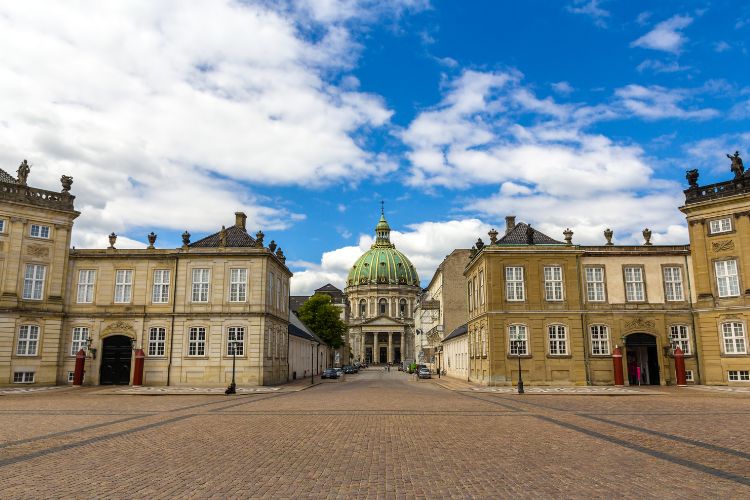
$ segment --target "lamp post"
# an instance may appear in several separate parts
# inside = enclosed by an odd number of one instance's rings
[[[315,351],[315,344],[311,344],[311,385],[314,385],[314,371],[315,355],[314,357]]]
[[[522,378],[521,363],[521,358],[520,345],[517,352],[518,364],[518,368],[519,376],[518,380],[517,387],[518,394],[524,394],[524,386]]]
[[[232,361],[233,359],[232,368],[232,381],[225,391],[225,395],[236,394],[235,372],[236,364],[236,349],[237,343],[236,339],[231,341],[232,351]]]

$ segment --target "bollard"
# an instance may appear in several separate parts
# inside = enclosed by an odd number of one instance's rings
[[[133,386],[141,386],[143,381],[144,361],[145,355],[143,349],[137,349],[135,353],[135,362],[133,380]]]
[[[622,351],[620,347],[616,346],[613,353],[612,357],[613,361],[614,377],[615,386],[624,386],[623,374],[622,355]]]
[[[81,348],[76,355],[76,359],[74,375],[73,380],[73,386],[81,386],[83,382],[85,367],[86,352]]]
[[[676,374],[677,384],[679,386],[687,386],[685,365],[684,358],[684,354],[682,350],[677,346],[674,350],[674,357]]]

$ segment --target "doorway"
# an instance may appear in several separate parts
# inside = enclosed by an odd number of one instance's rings
[[[639,385],[639,380],[641,385],[660,385],[659,366],[656,339],[654,336],[643,333],[636,333],[627,336],[625,342],[627,354],[627,367],[628,377],[630,385]]]
[[[103,339],[101,364],[100,371],[100,385],[128,385],[130,381],[132,351],[131,340],[129,337],[122,335],[115,335]]]
[[[365,352],[365,363],[370,364],[372,364],[373,360],[373,358],[372,354],[373,348],[371,347],[366,347]]]
[[[389,349],[385,346],[381,347],[379,347],[380,352],[379,353],[379,363],[387,363],[387,349]]]
[[[402,361],[401,356],[401,352],[400,347],[394,347],[394,362],[397,364],[401,364]]]

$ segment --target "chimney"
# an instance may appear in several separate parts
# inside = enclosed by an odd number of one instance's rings
[[[246,231],[246,223],[247,217],[245,213],[243,212],[235,212],[236,221],[235,224],[238,227]]]
[[[515,221],[516,217],[514,216],[507,216],[505,217],[506,225],[506,229],[505,233],[506,235],[510,233],[515,227],[516,223]]]

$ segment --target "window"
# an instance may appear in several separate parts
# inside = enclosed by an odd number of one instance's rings
[[[527,329],[525,325],[509,325],[509,341],[510,355],[519,356],[526,355],[528,354],[527,335]]]
[[[739,282],[737,270],[737,263],[735,260],[715,261],[715,267],[717,284],[719,297],[730,297],[739,296]]]
[[[610,348],[608,331],[608,327],[604,325],[592,325],[590,328],[591,343],[592,355],[610,355]]]
[[[387,306],[387,302],[385,298],[379,300],[379,313],[380,315],[384,315],[386,314]]]
[[[567,336],[566,327],[562,325],[550,325],[548,328],[549,352],[550,355],[568,355],[567,346]]]
[[[170,270],[154,270],[154,277],[152,295],[152,303],[167,303],[169,300]]]
[[[604,275],[604,267],[590,267],[585,269],[586,280],[587,296],[589,302],[602,302],[606,300],[605,294]]]
[[[79,273],[77,289],[77,303],[92,303],[94,295],[94,287],[96,272],[95,270],[80,270]]]
[[[37,238],[49,239],[50,235],[50,227],[45,225],[31,224],[30,229],[30,236]]]
[[[481,339],[482,351],[482,355],[483,357],[487,357],[487,351],[488,351],[486,331],[484,327],[480,330]]]
[[[399,313],[400,317],[405,317],[406,315],[407,303],[406,299],[400,299],[399,304]]]
[[[115,283],[115,288],[114,303],[130,303],[132,295],[132,282],[133,270],[116,270]]]
[[[690,355],[689,328],[685,325],[672,325],[670,328],[670,340],[673,351],[678,345],[684,355]]]
[[[686,382],[694,382],[694,375],[693,370],[686,370],[685,372],[686,378]]]
[[[729,370],[728,375],[729,381],[750,381],[750,370]]]
[[[206,327],[191,327],[189,330],[189,335],[188,356],[205,356],[206,331]]]
[[[209,291],[210,269],[192,269],[192,302],[208,302]]]
[[[237,356],[244,356],[244,349],[245,327],[228,327],[227,344],[227,355],[230,356],[236,355]]]
[[[479,301],[480,305],[484,305],[485,301],[484,290],[484,271],[480,269],[479,274]]]
[[[34,378],[35,372],[14,372],[13,377],[13,383],[34,383]]]
[[[247,275],[247,269],[230,269],[230,291],[229,300],[232,302],[246,302]]]
[[[559,266],[545,266],[544,269],[545,291],[545,296],[547,301],[563,301],[563,295],[562,268]]]
[[[722,334],[724,345],[724,352],[727,354],[747,354],[745,337],[744,324],[737,322],[722,323]]]
[[[39,326],[35,325],[22,325],[19,330],[16,354],[20,356],[36,356],[37,354],[39,338]]]
[[[645,291],[643,279],[643,267],[628,266],[624,268],[626,295],[626,301],[645,301]]]
[[[272,336],[273,332],[270,326],[266,328],[266,357],[268,358],[272,358],[272,343],[273,341]]]
[[[75,372],[73,371],[68,371],[67,374],[67,381],[68,383],[72,383],[74,380],[74,376]]]
[[[162,327],[154,327],[149,329],[148,357],[160,357],[165,355],[166,328]]]
[[[472,280],[468,280],[468,289],[467,287],[468,299],[469,311],[471,311],[474,309],[473,298],[473,284]]]
[[[281,307],[281,278],[277,276],[276,291],[276,307],[280,309]]]
[[[727,217],[721,219],[711,220],[709,224],[710,224],[710,234],[714,234],[728,232],[732,230],[731,217]]]
[[[663,267],[664,279],[665,295],[666,301],[680,301],[684,300],[681,267]]]
[[[5,231],[5,219],[0,219],[0,233],[4,233]]]
[[[508,301],[524,301],[523,267],[505,267],[506,289],[506,296]]]
[[[479,303],[478,298],[478,292],[477,279],[475,276],[472,280],[473,284],[472,288],[474,293],[474,301],[475,307],[478,307]]]
[[[267,305],[273,305],[274,291],[275,276],[272,272],[268,272],[268,288],[267,301]]]
[[[87,340],[89,336],[89,329],[84,327],[74,327],[72,334],[72,339],[70,355],[75,356],[82,348],[85,352],[87,349]]]
[[[27,264],[24,277],[23,299],[36,300],[42,300],[46,270],[46,266],[33,264]]]
[[[359,304],[360,314],[360,318],[365,318],[366,316],[366,312],[367,306],[366,301],[365,299],[361,299]]]

